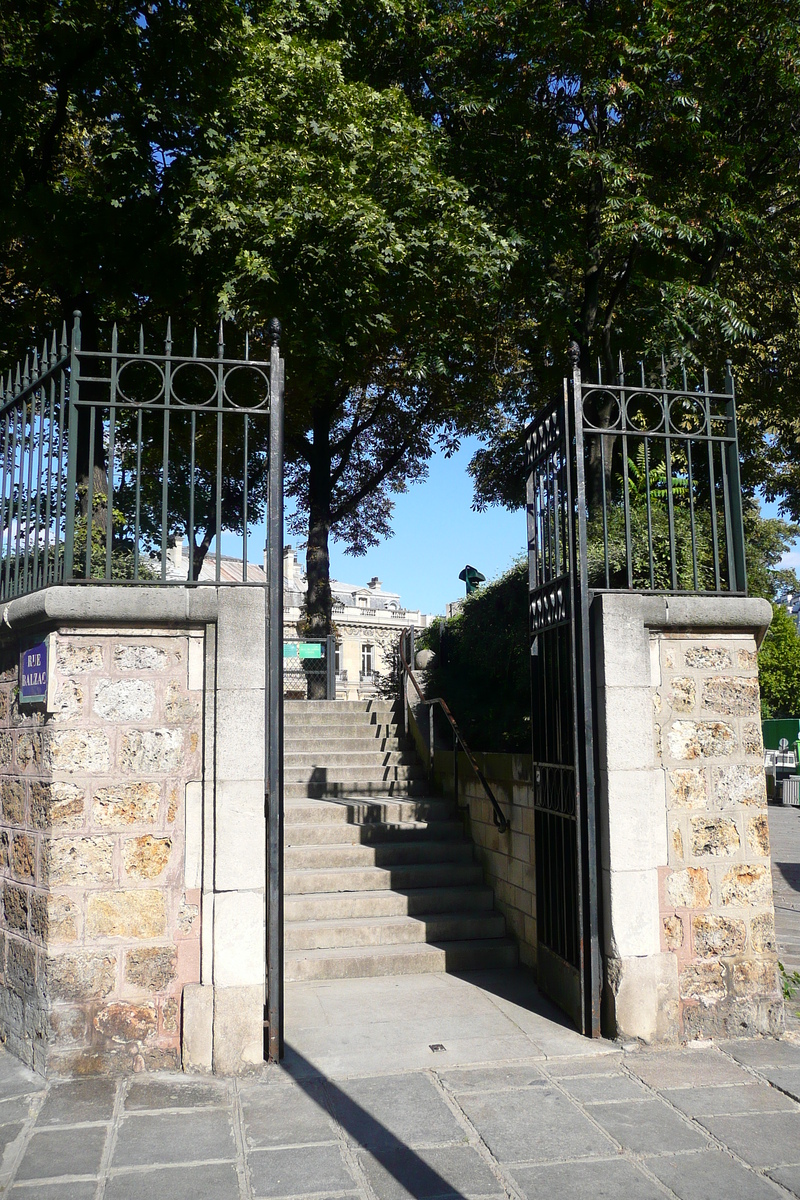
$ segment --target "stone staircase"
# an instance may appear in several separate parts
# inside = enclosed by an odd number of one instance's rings
[[[482,873],[453,802],[429,795],[426,773],[413,749],[400,740],[391,701],[285,701],[285,968],[287,981],[397,975],[407,973],[472,970],[516,964],[516,946],[505,934],[504,918],[494,909],[492,890],[483,884]]]

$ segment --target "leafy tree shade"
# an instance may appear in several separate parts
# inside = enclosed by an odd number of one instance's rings
[[[307,532],[307,632],[322,637],[332,629],[328,545],[331,534],[344,541],[350,553],[359,554],[390,533],[391,495],[423,475],[436,438],[450,446],[456,430],[474,420],[493,385],[488,340],[493,331],[492,286],[512,258],[507,244],[494,236],[462,186],[440,171],[437,160],[441,138],[413,113],[400,88],[379,89],[344,78],[341,43],[320,37],[315,16],[275,5],[266,20],[249,24],[239,72],[231,93],[229,126],[208,132],[218,152],[192,162],[181,237],[217,284],[224,312],[252,324],[273,310],[284,319],[287,370],[287,493],[298,505],[293,527]]]
[[[800,716],[800,635],[793,619],[784,607],[773,603],[773,620],[759,651],[759,681],[761,692],[762,719]]]
[[[689,0],[541,0],[418,0],[403,7],[397,22],[376,18],[363,35],[370,53],[352,57],[351,70],[368,61],[378,72],[400,75],[420,111],[446,133],[450,167],[519,250],[503,293],[503,312],[507,362],[501,411],[487,420],[488,449],[473,461],[478,503],[517,503],[520,497],[521,429],[527,416],[560,388],[562,354],[573,336],[580,344],[583,370],[615,371],[618,350],[633,367],[638,356],[652,352],[716,363],[729,352],[740,387],[740,423],[746,487],[763,484],[791,497],[800,517],[797,283],[799,278],[797,176],[800,127],[800,4],[795,0],[697,4]],[[780,451],[765,442],[770,430],[780,438]]]
[[[521,559],[512,569],[467,597],[458,615],[448,620],[439,620],[424,633],[422,641],[436,653],[427,674],[426,692],[429,697],[442,696],[449,705],[471,748],[479,750],[530,753],[530,691],[527,600],[527,562]]]

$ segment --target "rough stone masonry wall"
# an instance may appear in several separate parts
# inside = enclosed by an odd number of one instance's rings
[[[199,980],[199,891],[185,888],[185,796],[201,777],[202,640],[183,631],[139,630],[130,632],[84,628],[51,633],[51,670],[55,676],[55,712],[20,710],[17,695],[19,640],[9,634],[0,647],[0,870],[3,898],[0,940],[0,1022],[7,1046],[27,1063],[52,1073],[134,1070],[180,1064],[180,1004],[183,985]]]
[[[755,639],[746,635],[689,636],[667,631],[652,631],[654,723],[656,760],[665,776],[669,864],[661,870],[660,906],[662,949],[676,956],[681,1033],[686,1037],[777,1031],[782,1023],[781,993],[778,978]]]
[[[469,818],[468,828],[484,871],[486,883],[493,888],[497,908],[503,913],[510,931],[517,940],[521,963],[532,967],[536,965],[536,919],[533,793],[531,783],[531,755],[476,752],[475,756],[509,823],[509,829],[501,834],[493,822],[491,804],[463,753],[459,753],[459,802],[468,805]],[[453,795],[453,755],[449,752],[436,751],[435,772],[446,794]]]

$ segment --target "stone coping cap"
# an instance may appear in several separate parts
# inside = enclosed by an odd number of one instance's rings
[[[675,595],[653,595],[610,593],[601,593],[594,596],[593,604],[599,604],[605,614],[619,613],[638,617],[644,626],[653,628],[706,631],[745,631],[753,634],[759,647],[772,621],[772,609],[769,601],[759,597]]]
[[[3,607],[2,626],[14,631],[59,623],[138,624],[173,624],[177,625],[215,623],[218,617],[218,589],[216,585],[205,584],[192,587],[176,585],[163,586],[141,585],[110,586],[93,584],[53,586],[12,600]]]

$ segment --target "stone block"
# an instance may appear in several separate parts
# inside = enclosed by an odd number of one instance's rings
[[[601,823],[601,853],[603,863],[616,871],[641,870],[665,864],[667,860],[667,827],[662,775],[651,770],[608,770],[599,772],[601,804],[605,819]]]
[[[695,680],[691,677],[673,677],[670,681],[668,693],[669,701],[673,711],[691,711],[695,706],[697,697]]]
[[[185,829],[184,874],[185,887],[192,889],[201,887],[202,879],[203,788],[200,782],[193,781],[186,784],[185,793]]]
[[[82,674],[102,670],[104,663],[102,646],[84,641],[70,641],[59,638],[56,645],[56,659],[59,671],[64,675]]]
[[[702,963],[692,963],[683,968],[680,974],[679,981],[680,996],[684,999],[694,999],[706,1006],[713,1004],[725,997],[727,993],[724,968],[719,962],[704,962]]]
[[[41,767],[43,760],[43,734],[39,731],[21,730],[17,736],[16,751],[16,758],[20,769],[25,770],[32,767]]]
[[[176,680],[171,680],[167,686],[165,694],[165,714],[167,722],[171,724],[185,724],[199,717],[200,711],[200,704],[198,699],[186,695],[184,688]]]
[[[756,765],[738,764],[729,766],[716,766],[712,768],[712,784],[714,800],[719,807],[725,807],[742,804],[762,806],[766,804],[766,785],[763,764]]]
[[[255,890],[217,893],[214,902],[214,982],[216,987],[229,988],[247,987],[253,985],[263,986],[265,975],[264,918],[264,894]]]
[[[96,683],[94,688],[93,709],[95,714],[110,722],[130,722],[146,720],[152,716],[155,704],[155,689],[152,681],[133,678],[118,679],[103,679]]]
[[[692,921],[693,941],[695,953],[701,958],[730,956],[743,953],[746,947],[746,927],[743,921],[710,914],[702,914],[694,917]]]
[[[36,932],[39,937],[50,944],[59,943],[70,943],[77,940],[80,930],[80,911],[76,903],[67,897],[53,892],[42,898],[45,900],[41,931],[37,928]]]
[[[658,953],[641,958],[637,957],[621,960],[610,960],[608,964],[609,993],[613,1000],[613,1018],[617,1037],[640,1039],[647,1044],[659,1041],[675,1041],[679,1034],[679,1006],[677,961],[674,954]]]
[[[141,890],[91,893],[88,900],[86,928],[88,937],[114,937],[150,939],[164,936],[166,932],[166,910],[164,894],[159,890]]]
[[[670,903],[677,907],[684,907],[692,909],[700,909],[709,907],[711,900],[711,892],[707,868],[688,867],[682,870],[674,871],[668,876],[666,884],[667,895]]]
[[[99,789],[94,795],[92,806],[92,820],[98,827],[119,828],[135,824],[152,824],[157,820],[161,795],[161,786],[154,782],[137,782],[128,784],[119,783]]]
[[[92,1024],[99,1036],[114,1043],[141,1042],[152,1036],[156,1032],[157,1022],[155,1003],[137,1003],[113,1002],[101,1008],[94,1014]]]
[[[760,698],[757,678],[746,678],[731,676],[719,676],[703,680],[702,705],[704,709],[728,715],[746,715],[757,714],[760,710]]]
[[[181,1041],[184,1071],[190,1073],[210,1073],[213,1066],[213,1039],[214,993],[213,987],[199,984],[189,984],[184,986],[182,1000],[182,1036]]]
[[[0,770],[10,770],[11,768],[13,753],[13,738],[10,732],[4,731],[0,731]]]
[[[698,645],[685,650],[684,659],[686,666],[692,669],[704,670],[713,669],[717,670],[732,666],[731,654],[729,650],[723,648],[706,645]]]
[[[126,840],[123,845],[123,865],[128,876],[139,879],[154,879],[162,875],[168,865],[172,849],[172,839],[168,837],[155,837],[148,834],[140,837]]]
[[[3,887],[3,911],[6,924],[10,929],[26,934],[28,930],[29,892],[6,881]]]
[[[747,820],[747,839],[748,847],[753,853],[767,857],[770,853],[769,829],[766,815],[760,814]]]
[[[671,828],[671,846],[672,858],[669,862],[681,863],[684,857],[684,841],[681,826],[676,821]]]
[[[745,907],[761,907],[771,902],[772,896],[770,869],[764,865],[738,865],[733,867],[723,875],[720,884],[720,900],[723,905],[733,905]]]
[[[4,830],[0,830],[0,865],[3,869],[8,870],[10,859],[10,837],[8,831]]]
[[[135,730],[123,734],[119,754],[119,766],[123,772],[141,774],[169,774],[177,772],[182,767],[184,751],[184,735],[181,729],[168,728],[152,730]]]
[[[241,690],[244,680],[248,688],[262,690],[265,686],[265,596],[262,589],[244,588],[219,588],[218,601],[216,672],[217,689]]]
[[[264,751],[265,699],[264,692],[251,689],[237,691],[230,688],[217,694],[216,715],[216,764],[217,778],[223,780],[233,780],[264,781]]]
[[[98,730],[80,730],[65,729],[51,731],[47,751],[48,766],[68,772],[79,772],[103,774],[108,772],[110,763],[109,741],[106,735]]]
[[[154,993],[165,992],[175,978],[177,966],[177,950],[173,947],[140,947],[127,952],[125,960],[125,979],[127,983]]]
[[[205,653],[204,646],[204,638],[197,636],[190,636],[188,640],[187,687],[189,691],[202,691],[204,686],[205,665],[204,660]]]
[[[757,953],[775,953],[777,949],[777,944],[773,912],[764,912],[752,918],[750,924],[750,937],[752,949]]]
[[[732,819],[724,817],[691,817],[691,851],[693,856],[699,858],[709,856],[733,856],[739,851],[741,843],[737,826]]]
[[[19,879],[32,882],[35,878],[36,868],[36,845],[33,837],[25,833],[17,833],[12,836],[11,847],[10,867],[13,874]]]
[[[17,994],[31,996],[36,992],[36,953],[33,946],[29,942],[8,936],[6,940],[6,956],[5,979],[6,985],[14,990]]]
[[[54,708],[54,720],[65,722],[82,715],[84,700],[84,689],[73,679],[65,679],[58,688],[55,695]]]
[[[742,729],[742,746],[745,754],[750,755],[756,755],[760,757],[763,755],[763,748],[762,731],[760,723],[756,722],[748,722],[743,724]]]
[[[658,879],[655,869],[638,871],[603,871],[603,883],[607,898],[607,930],[609,937],[608,951],[621,959],[660,953],[660,920],[658,900]]]
[[[734,964],[733,971],[733,986],[735,994],[745,996],[763,996],[776,997],[781,994],[781,990],[776,961],[759,961],[749,960]]]
[[[677,915],[673,914],[663,918],[662,923],[664,938],[664,943],[668,950],[678,950],[684,944],[684,928],[683,921]]]
[[[264,990],[262,986],[214,987],[213,1068],[216,1074],[231,1075],[243,1074],[264,1063]]]
[[[48,990],[52,999],[76,1002],[93,999],[101,999],[113,992],[116,981],[116,954],[111,951],[96,952],[78,951],[48,957],[45,965]]]
[[[21,780],[12,778],[4,778],[0,783],[0,802],[2,806],[2,812],[3,820],[9,823],[21,825],[25,823],[26,808],[25,797],[25,786]]]
[[[733,726],[726,722],[716,721],[700,721],[676,720],[669,726],[667,734],[667,746],[669,755],[674,759],[681,761],[689,761],[706,757],[720,757],[732,754],[736,748],[736,734]]]
[[[55,780],[51,782],[31,780],[29,785],[31,813],[31,821],[34,827],[41,830],[50,828],[69,829],[78,829],[83,826],[85,819],[85,792],[83,787],[65,781]]]
[[[124,643],[114,646],[114,659],[115,665],[120,671],[156,672],[165,670],[169,664],[169,659],[166,651],[162,648],[147,644]]]
[[[708,782],[705,768],[695,768],[679,769],[668,772],[668,787],[667,792],[669,806],[675,808],[698,809],[708,807]]]
[[[651,689],[647,686],[610,688],[605,694],[605,703],[598,712],[600,733],[599,740],[599,757],[601,770],[613,771],[644,769],[652,767],[654,760],[653,727]]]
[[[111,883],[113,879],[113,842],[107,837],[66,837],[50,838],[45,842],[43,871],[45,879],[51,886],[94,886]]]
[[[263,780],[246,782],[218,781],[216,793],[216,859],[214,869],[215,886],[218,891],[255,890],[264,887],[265,871],[265,830]]]
[[[162,1024],[163,1032],[178,1033],[180,1030],[179,1017],[180,1019],[180,1010],[179,999],[172,997],[164,1000],[161,1004]]]

